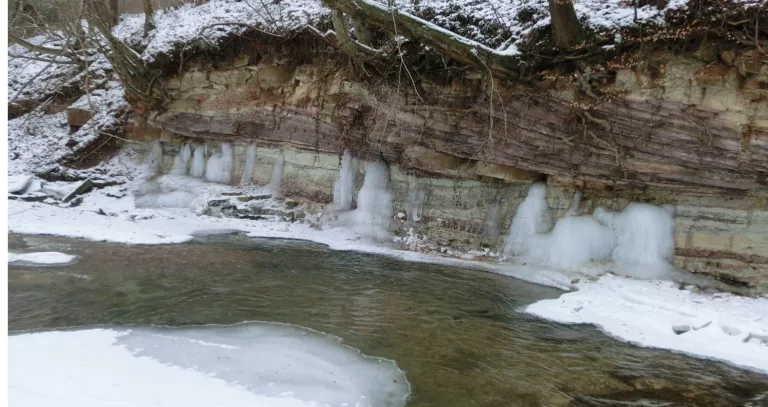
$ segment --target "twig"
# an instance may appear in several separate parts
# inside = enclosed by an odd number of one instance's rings
[[[245,27],[262,33],[268,35],[273,36],[279,38],[284,38],[284,36],[282,35],[269,32],[255,26],[246,23],[232,22],[225,23],[218,23],[209,25],[201,29],[198,35],[200,35],[207,29],[217,26],[227,26],[231,25]]]

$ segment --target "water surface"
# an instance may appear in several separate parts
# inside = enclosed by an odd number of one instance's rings
[[[323,246],[300,241],[255,239],[239,236],[209,236],[188,244],[157,246],[128,246],[55,237],[10,235],[9,248],[15,251],[58,251],[81,256],[79,262],[71,266],[38,269],[9,266],[9,329],[13,331],[108,325],[157,325],[180,326],[236,323],[255,320],[296,324],[335,335],[365,354],[394,360],[407,376],[413,390],[407,406],[767,406],[768,378],[724,364],[651,349],[640,348],[615,341],[589,326],[563,325],[540,320],[521,313],[517,309],[540,299],[557,297],[562,292],[498,275],[437,265],[409,263],[386,257],[350,252],[330,251]]]

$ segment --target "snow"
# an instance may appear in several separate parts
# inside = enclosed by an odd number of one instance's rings
[[[113,31],[115,36],[133,46],[143,48],[142,57],[147,62],[154,61],[157,56],[163,54],[171,54],[177,51],[214,46],[230,36],[245,32],[248,28],[237,23],[258,27],[262,30],[275,33],[298,30],[320,17],[331,12],[317,0],[285,0],[278,2],[267,2],[220,0],[212,0],[200,5],[185,4],[178,7],[157,10],[154,16],[156,27],[145,39],[143,35],[144,14],[122,15],[120,21]]]
[[[231,407],[247,405],[269,407],[404,405],[410,389],[406,378],[392,361],[367,357],[341,343],[338,338],[291,325],[260,323],[250,323],[226,327],[95,329],[22,334],[9,336],[9,401],[11,405],[73,407],[114,405],[129,406],[212,406]]]
[[[594,324],[607,334],[619,339],[636,345],[670,350],[698,357],[720,360],[768,374],[768,298],[749,298],[720,293],[716,294],[702,294],[680,289],[674,283],[663,281],[643,281],[607,275],[596,281],[587,281],[577,284],[578,291],[564,294],[560,298],[540,301],[526,307],[524,311],[535,316],[562,323]]]
[[[98,139],[100,132],[110,132],[120,124],[121,116],[130,108],[123,98],[123,90],[119,82],[108,82],[105,89],[94,90],[91,94],[82,96],[76,103],[93,106],[92,118],[71,135],[65,112],[47,115],[37,110],[12,120],[8,120],[9,174],[14,175],[44,172],[54,167],[64,158],[87,148]]]
[[[78,258],[78,256],[57,252],[44,252],[20,253],[8,252],[8,264],[12,265],[33,267],[38,266],[60,266],[73,264]]]

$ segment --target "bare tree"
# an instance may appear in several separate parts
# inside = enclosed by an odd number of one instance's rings
[[[584,38],[584,32],[576,15],[573,3],[573,0],[548,0],[551,17],[551,29],[553,44],[556,48],[568,49],[582,42]]]

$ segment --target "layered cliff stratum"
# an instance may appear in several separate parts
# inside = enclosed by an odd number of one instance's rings
[[[57,233],[138,243],[171,243],[189,238],[165,230],[166,213],[214,220],[234,229],[255,231],[260,222],[307,230],[297,237],[310,238],[340,230],[383,250],[420,252],[436,261],[454,261],[571,289],[608,272],[638,280],[672,280],[695,290],[723,290],[754,297],[768,294],[768,11],[763,0],[574,0],[575,20],[568,20],[570,1],[549,0],[244,1],[214,0],[154,12],[154,30],[144,33],[144,15],[126,15],[76,63],[56,64],[29,46],[9,46],[9,152],[12,199],[45,213],[36,219],[65,219],[67,211],[91,211],[95,224],[109,226],[120,220],[155,222],[156,233],[146,238],[116,237],[71,227],[33,226],[29,213],[9,216],[12,232]],[[765,354],[768,334],[766,323],[751,319],[735,338]],[[30,45],[67,48],[66,40],[41,34],[25,40]],[[553,317],[564,322],[592,322],[587,308],[580,319]],[[710,325],[691,321],[688,336]],[[698,349],[651,343],[695,354]],[[603,276],[604,288],[617,281]],[[725,311],[736,303],[713,306]]]

